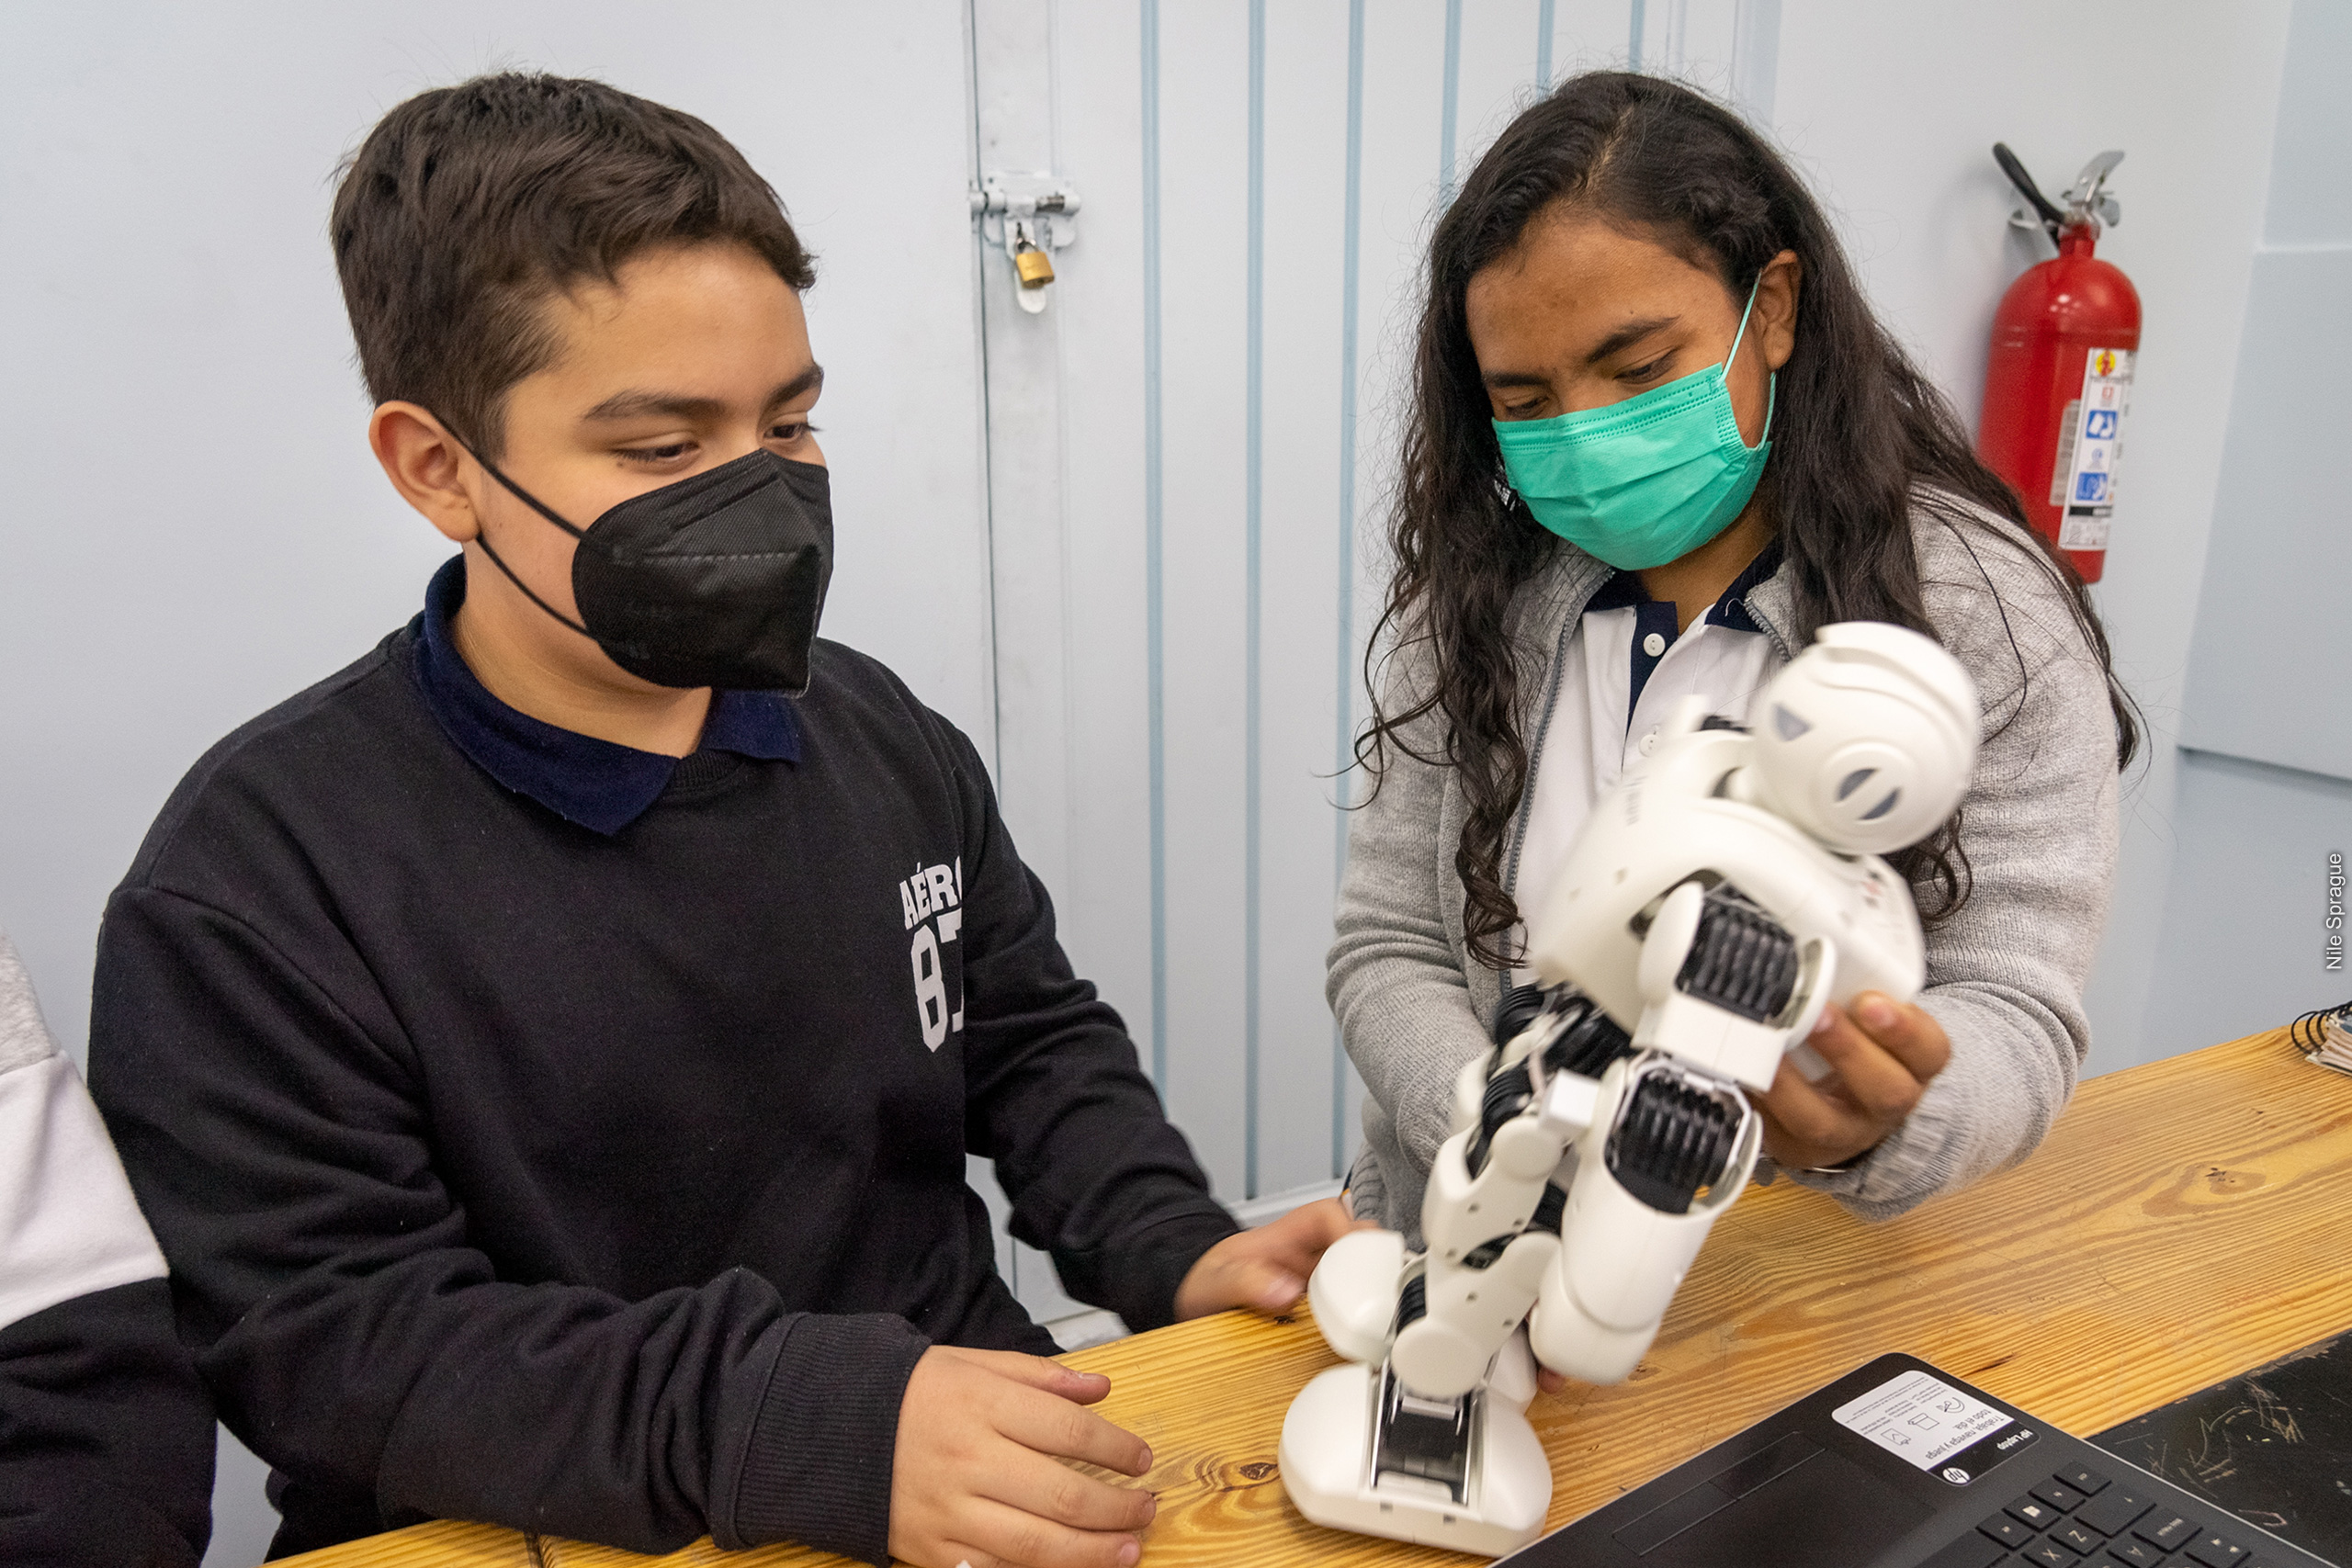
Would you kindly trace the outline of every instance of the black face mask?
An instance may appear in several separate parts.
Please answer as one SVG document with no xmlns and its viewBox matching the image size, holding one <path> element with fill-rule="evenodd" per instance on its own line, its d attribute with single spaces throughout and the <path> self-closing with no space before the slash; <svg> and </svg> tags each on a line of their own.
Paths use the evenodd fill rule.
<svg viewBox="0 0 2352 1568">
<path fill-rule="evenodd" d="M 831 541 L 829 476 L 824 467 L 786 459 L 764 448 L 614 505 L 583 530 L 552 511 L 485 460 L 482 467 L 518 498 L 580 541 L 572 561 L 572 592 L 582 620 L 574 623 L 540 599 L 478 535 L 484 552 L 540 609 L 593 639 L 621 669 L 668 687 L 806 692 L 811 647 L 830 579 Z"/>
</svg>

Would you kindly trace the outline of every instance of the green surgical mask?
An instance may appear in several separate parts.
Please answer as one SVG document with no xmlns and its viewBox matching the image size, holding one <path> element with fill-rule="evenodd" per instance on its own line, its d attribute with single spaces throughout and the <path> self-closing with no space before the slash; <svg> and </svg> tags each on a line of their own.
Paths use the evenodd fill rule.
<svg viewBox="0 0 2352 1568">
<path fill-rule="evenodd" d="M 1736 355 L 1757 295 L 1753 288 L 1727 360 L 1612 405 L 1538 420 L 1494 423 L 1509 480 L 1541 525 L 1612 567 L 1634 571 L 1668 563 L 1712 539 L 1735 519 L 1752 495 L 1769 455 L 1774 377 L 1769 384 L 1765 436 L 1752 448 L 1741 437 L 1727 385 L 1727 366 Z"/>
</svg>

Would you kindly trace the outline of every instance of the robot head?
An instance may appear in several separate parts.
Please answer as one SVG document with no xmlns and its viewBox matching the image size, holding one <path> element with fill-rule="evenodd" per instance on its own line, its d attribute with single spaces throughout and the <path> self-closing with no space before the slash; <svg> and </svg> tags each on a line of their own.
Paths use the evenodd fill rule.
<svg viewBox="0 0 2352 1568">
<path fill-rule="evenodd" d="M 1779 813 L 1833 849 L 1847 853 L 1884 853 L 1918 841 L 1949 818 L 1967 791 L 1981 719 L 1973 683 L 1952 655 L 1924 635 L 1889 624 L 1855 622 L 1828 625 L 1769 685 L 1754 732 L 1753 768 L 1763 795 Z"/>
</svg>

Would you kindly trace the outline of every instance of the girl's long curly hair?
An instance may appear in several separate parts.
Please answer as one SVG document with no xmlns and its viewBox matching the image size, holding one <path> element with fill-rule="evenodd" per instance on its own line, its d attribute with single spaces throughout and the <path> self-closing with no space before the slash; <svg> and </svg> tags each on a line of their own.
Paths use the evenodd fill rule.
<svg viewBox="0 0 2352 1568">
<path fill-rule="evenodd" d="M 1511 250 L 1536 216 L 1561 203 L 1638 231 L 1717 272 L 1729 293 L 1744 299 L 1771 257 L 1792 250 L 1801 264 L 1800 331 L 1779 377 L 1773 453 L 1758 488 L 1793 579 L 1800 640 L 1826 623 L 1860 619 L 1894 623 L 1930 635 L 1908 519 L 1945 495 L 2025 525 L 2019 500 L 1974 454 L 1959 414 L 1874 317 L 1825 214 L 1785 161 L 1732 112 L 1689 88 L 1648 75 L 1600 71 L 1573 77 L 1520 115 L 1481 159 L 1434 230 L 1413 360 L 1412 400 L 1390 526 L 1394 570 L 1365 660 L 1374 715 L 1355 748 L 1377 785 L 1389 746 L 1456 771 L 1468 810 L 1454 861 L 1464 892 L 1464 931 L 1472 956 L 1496 969 L 1513 961 L 1506 943 L 1518 917 L 1501 862 L 1531 765 L 1519 719 L 1522 693 L 1506 619 L 1515 593 L 1559 546 L 1508 488 L 1464 303 L 1471 277 Z M 1914 885 L 1928 924 L 1947 919 L 1967 900 L 1972 882 L 1956 813 L 1934 836 L 1890 859 Z M 2046 543 L 2041 556 L 2108 673 L 2120 767 L 2136 752 L 2139 730 L 2132 702 L 2114 679 L 2107 637 L 2079 577 Z M 1417 645 L 1434 677 L 1413 691 L 1385 693 L 1379 660 Z M 1434 713 L 1444 722 L 1442 755 L 1414 751 L 1406 731 Z"/>
</svg>

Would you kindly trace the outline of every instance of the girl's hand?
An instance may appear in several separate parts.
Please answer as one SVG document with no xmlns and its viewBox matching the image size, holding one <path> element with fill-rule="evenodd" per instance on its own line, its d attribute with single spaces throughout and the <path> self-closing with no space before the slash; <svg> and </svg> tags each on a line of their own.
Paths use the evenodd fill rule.
<svg viewBox="0 0 2352 1568">
<path fill-rule="evenodd" d="M 1807 1042 L 1835 1070 L 1817 1086 L 1810 1083 L 1784 1058 L 1770 1090 L 1753 1098 L 1764 1119 L 1764 1148 L 1784 1168 L 1802 1169 L 1839 1165 L 1870 1151 L 1897 1128 L 1917 1103 L 1928 1083 L 1949 1064 L 1950 1043 L 1942 1026 L 1916 1004 L 1895 1004 L 1879 992 L 1865 992 L 1856 998 L 1851 1013 L 1832 1005 L 1826 1007 Z"/>
<path fill-rule="evenodd" d="M 1289 1312 L 1304 1294 L 1316 1264 L 1331 1243 L 1351 1231 L 1376 1228 L 1373 1222 L 1355 1220 L 1339 1198 L 1306 1204 L 1268 1224 L 1227 1237 L 1207 1250 L 1187 1273 L 1175 1297 L 1174 1316 L 1181 1322 L 1233 1307 L 1248 1307 L 1269 1315 Z"/>
<path fill-rule="evenodd" d="M 1880 993 L 1867 991 L 1857 998 L 1853 1014 L 1827 1005 L 1808 1042 L 1836 1070 L 1818 1086 L 1809 1083 L 1784 1058 L 1769 1092 L 1752 1097 L 1765 1122 L 1764 1148 L 1783 1167 L 1799 1169 L 1836 1165 L 1869 1151 L 1898 1127 L 1917 1103 L 1927 1084 L 1948 1064 L 1951 1046 L 1941 1025 L 1917 1005 L 1895 1004 Z M 1566 1377 L 1538 1365 L 1541 1392 L 1555 1395 L 1569 1385 Z"/>
</svg>

